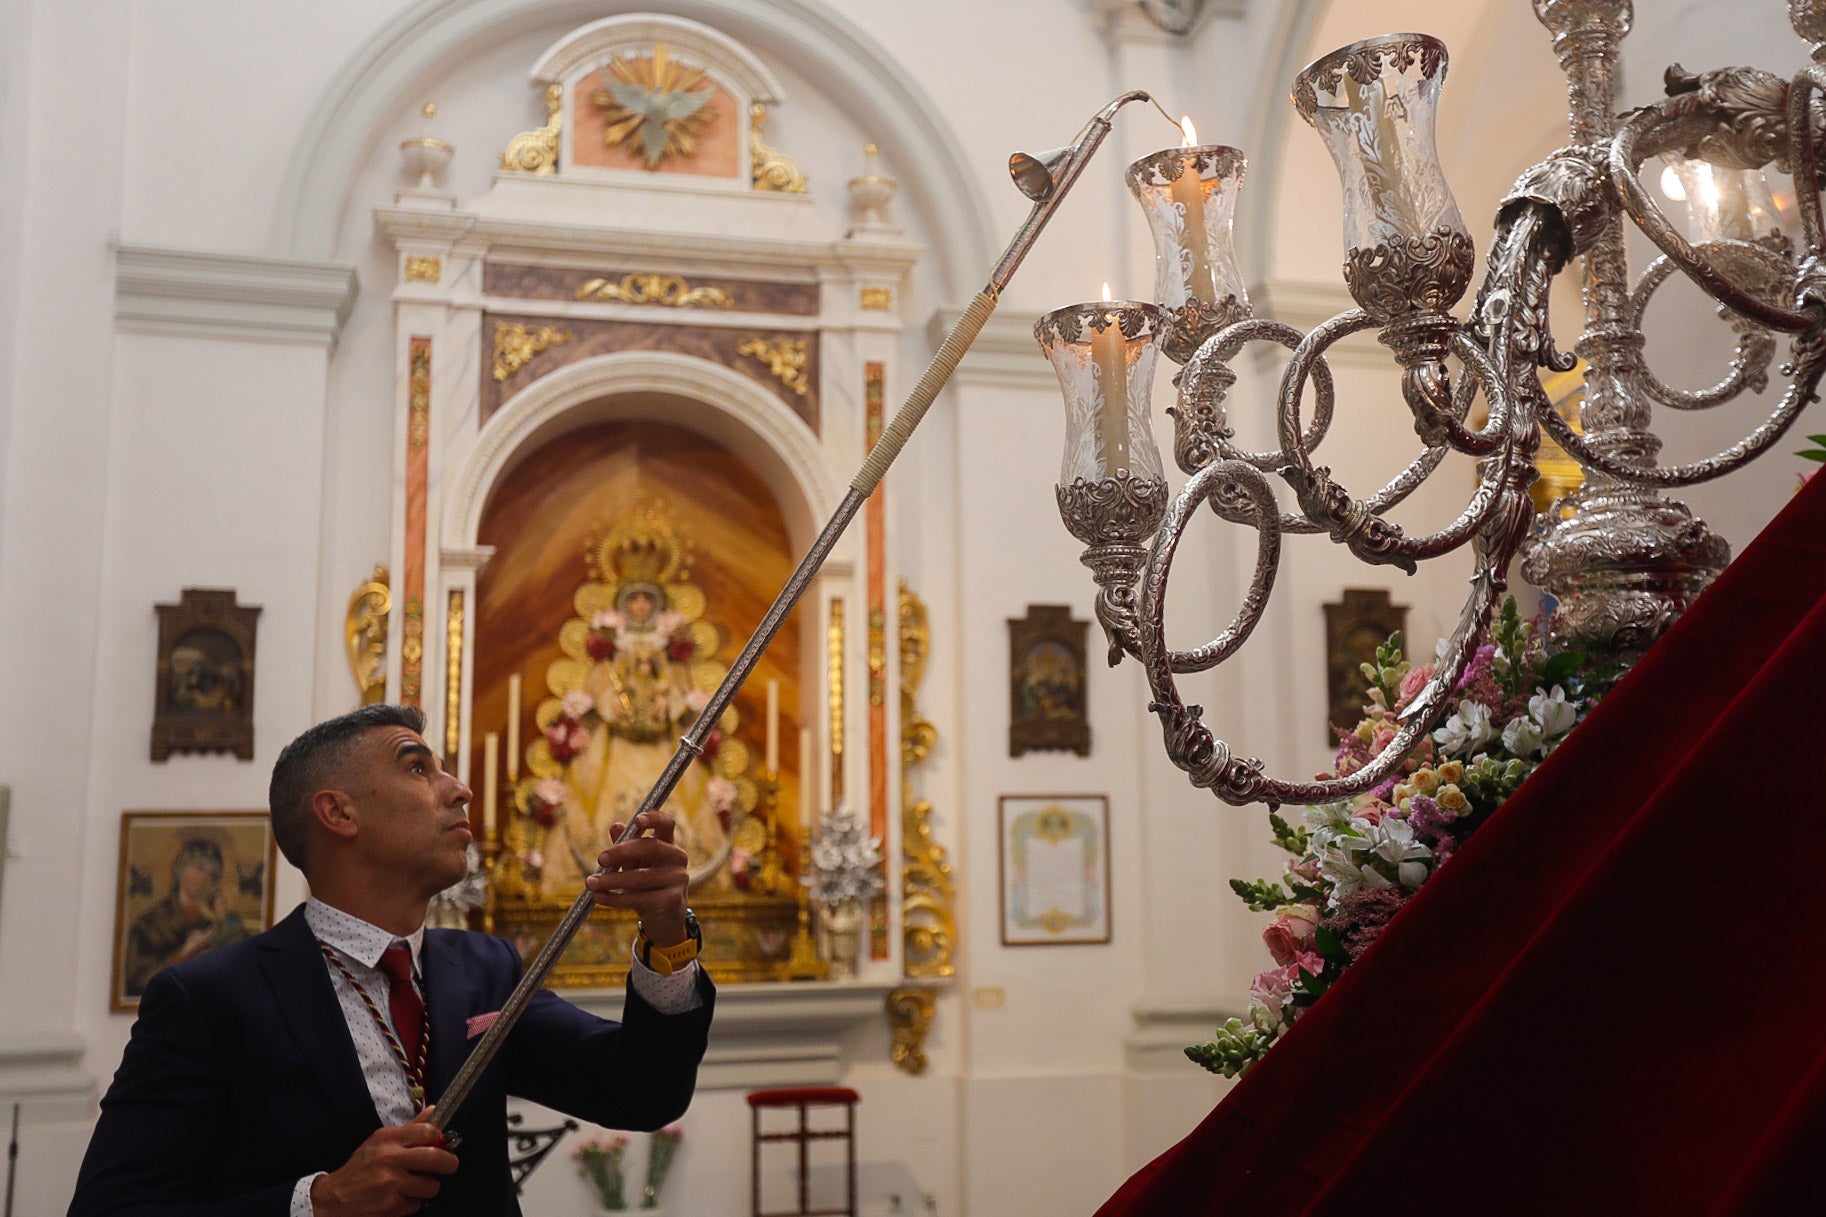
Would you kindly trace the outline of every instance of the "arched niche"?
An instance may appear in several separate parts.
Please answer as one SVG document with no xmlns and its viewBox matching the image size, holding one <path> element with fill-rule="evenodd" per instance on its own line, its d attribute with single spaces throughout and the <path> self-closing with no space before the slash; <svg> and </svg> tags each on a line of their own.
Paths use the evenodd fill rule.
<svg viewBox="0 0 1826 1217">
<path fill-rule="evenodd" d="M 446 549 L 476 546 L 481 517 L 492 489 L 514 465 L 561 433 L 609 420 L 643 418 L 686 427 L 742 455 L 767 486 L 784 517 L 795 547 L 805 549 L 841 498 L 843 484 L 809 428 L 762 387 L 722 365 L 671 352 L 644 351 L 601 355 L 569 364 L 518 393 L 490 417 L 451 486 L 441 535 Z"/>
</svg>

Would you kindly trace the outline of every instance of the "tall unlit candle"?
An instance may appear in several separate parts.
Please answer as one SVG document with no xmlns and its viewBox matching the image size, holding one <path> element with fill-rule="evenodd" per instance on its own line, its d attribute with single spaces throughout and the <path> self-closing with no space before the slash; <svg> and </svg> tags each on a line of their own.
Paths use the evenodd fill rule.
<svg viewBox="0 0 1826 1217">
<path fill-rule="evenodd" d="M 802 728 L 800 732 L 800 767 L 799 776 L 801 823 L 808 832 L 811 821 L 811 813 L 817 776 L 812 764 L 812 738 L 810 730 Z"/>
<path fill-rule="evenodd" d="M 492 840 L 495 834 L 497 807 L 497 776 L 500 738 L 498 732 L 485 735 L 484 748 L 484 765 L 483 834 L 485 839 Z"/>
<path fill-rule="evenodd" d="M 765 769 L 771 773 L 777 773 L 779 766 L 779 686 L 777 680 L 769 679 L 766 686 L 766 736 Z"/>
<path fill-rule="evenodd" d="M 507 747 L 506 769 L 509 782 L 517 781 L 519 769 L 520 747 L 520 721 L 522 710 L 522 676 L 518 673 L 510 674 L 508 690 Z"/>
</svg>

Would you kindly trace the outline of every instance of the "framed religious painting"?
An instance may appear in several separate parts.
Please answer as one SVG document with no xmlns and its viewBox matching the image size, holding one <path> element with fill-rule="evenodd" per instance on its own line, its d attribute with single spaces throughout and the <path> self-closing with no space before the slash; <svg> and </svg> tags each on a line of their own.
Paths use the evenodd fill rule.
<svg viewBox="0 0 1826 1217">
<path fill-rule="evenodd" d="M 135 1011 L 149 981 L 159 970 L 260 932 L 272 925 L 276 852 L 268 815 L 265 811 L 195 812 L 167 811 L 126 811 L 122 816 L 110 1006 L 115 1011 Z"/>
<path fill-rule="evenodd" d="M 1026 618 L 1009 619 L 1011 715 L 1009 734 L 1009 756 L 1017 757 L 1030 750 L 1064 750 L 1088 757 L 1091 749 L 1091 732 L 1087 712 L 1087 620 L 1073 620 L 1069 605 L 1029 605 Z"/>
<path fill-rule="evenodd" d="M 185 588 L 178 604 L 156 604 L 159 629 L 150 760 L 162 763 L 174 752 L 232 752 L 241 760 L 253 759 L 253 710 L 256 626 L 261 607 L 239 604 L 234 590 Z"/>
<path fill-rule="evenodd" d="M 1388 591 L 1381 589 L 1344 589 L 1339 603 L 1323 605 L 1326 624 L 1327 702 L 1326 745 L 1333 748 L 1338 743 L 1334 728 L 1349 731 L 1360 721 L 1368 694 L 1368 679 L 1362 671 L 1364 663 L 1374 664 L 1377 649 L 1394 633 L 1405 630 L 1408 608 L 1393 604 Z"/>
<path fill-rule="evenodd" d="M 1111 940 L 1108 799 L 1102 795 L 1020 795 L 999 798 L 1001 942 L 1005 945 L 1083 944 L 1107 943 Z"/>
</svg>

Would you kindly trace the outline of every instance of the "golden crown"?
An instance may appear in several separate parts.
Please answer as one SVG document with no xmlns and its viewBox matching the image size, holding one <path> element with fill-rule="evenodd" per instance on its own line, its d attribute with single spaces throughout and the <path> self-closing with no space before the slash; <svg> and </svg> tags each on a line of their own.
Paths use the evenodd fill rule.
<svg viewBox="0 0 1826 1217">
<path fill-rule="evenodd" d="M 586 557 L 592 578 L 605 584 L 646 583 L 663 586 L 682 576 L 689 548 L 663 504 L 655 503 L 640 507 L 603 528 L 590 539 Z"/>
</svg>

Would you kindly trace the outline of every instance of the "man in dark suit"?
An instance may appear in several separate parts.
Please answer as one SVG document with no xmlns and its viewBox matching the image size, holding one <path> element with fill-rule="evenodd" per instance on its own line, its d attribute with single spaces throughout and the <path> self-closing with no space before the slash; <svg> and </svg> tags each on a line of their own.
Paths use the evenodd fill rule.
<svg viewBox="0 0 1826 1217">
<path fill-rule="evenodd" d="M 678 1117 L 691 1102 L 715 994 L 695 960 L 699 934 L 686 906 L 686 854 L 672 843 L 672 820 L 658 811 L 642 817 L 650 834 L 603 851 L 599 863 L 615 873 L 589 878 L 597 904 L 638 910 L 641 919 L 623 1024 L 604 1022 L 542 990 L 450 1126 L 455 1154 L 425 1117 L 425 1097 L 441 1094 L 520 975 L 520 961 L 507 942 L 466 931 L 424 930 L 427 901 L 466 871 L 468 788 L 445 769 L 422 738 L 423 716 L 413 707 L 370 706 L 313 728 L 287 747 L 275 766 L 270 797 L 275 839 L 310 881 L 313 898 L 270 931 L 157 973 L 150 983 L 79 1175 L 70 1217 L 136 1214 L 285 1217 L 380 1217 L 415 1212 L 428 1199 L 439 1216 L 518 1214 L 507 1166 L 504 1099 L 512 1093 L 602 1125 L 652 1130 Z"/>
</svg>

